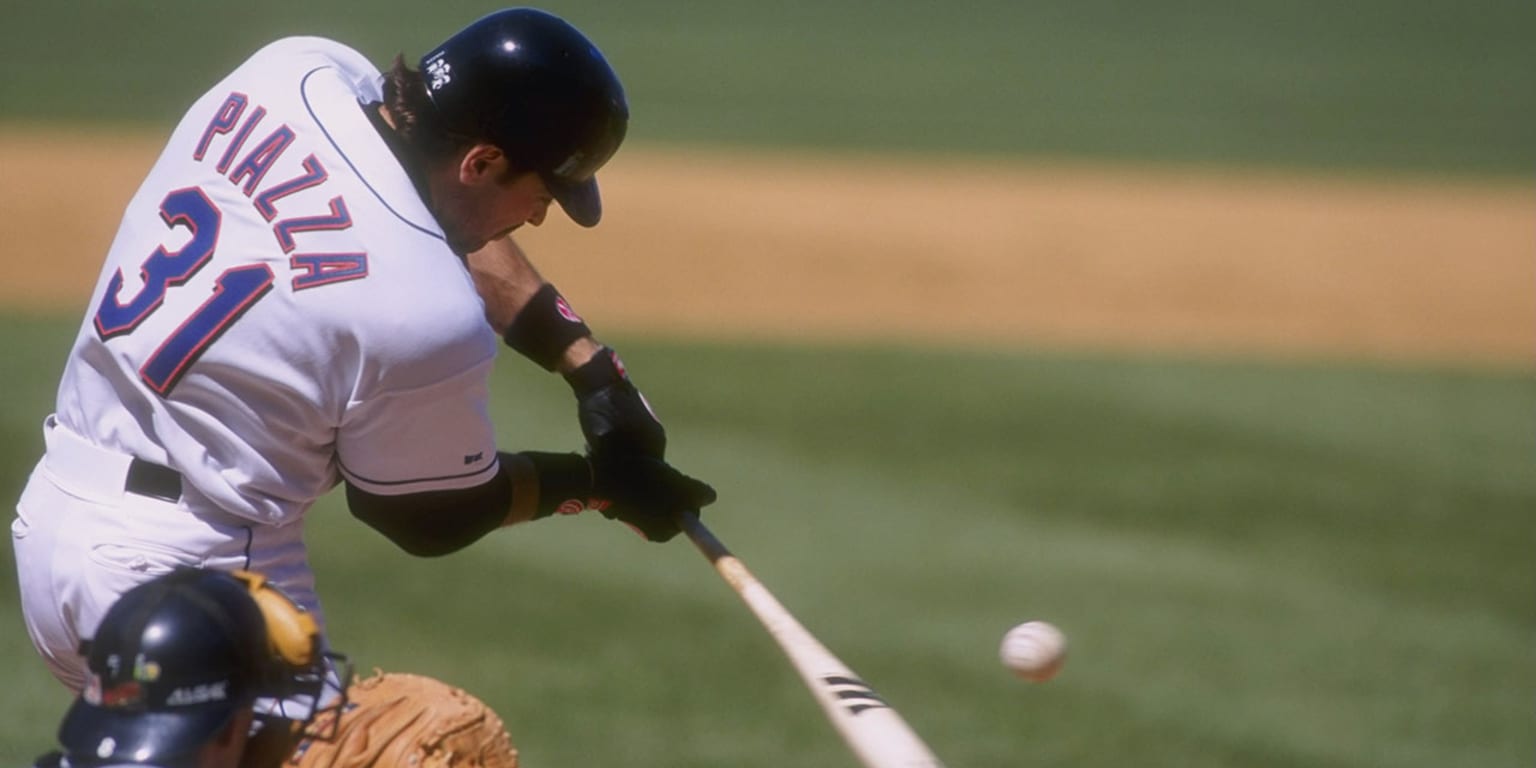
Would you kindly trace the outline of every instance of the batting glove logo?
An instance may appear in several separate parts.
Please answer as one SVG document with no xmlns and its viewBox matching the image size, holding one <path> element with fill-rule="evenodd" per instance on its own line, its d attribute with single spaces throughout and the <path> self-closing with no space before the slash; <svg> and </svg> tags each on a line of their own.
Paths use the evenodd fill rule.
<svg viewBox="0 0 1536 768">
<path fill-rule="evenodd" d="M 566 515 L 575 515 L 587 510 L 604 511 L 611 507 L 611 502 L 605 499 L 591 498 L 584 501 L 576 498 L 571 498 L 560 503 L 555 510 L 555 514 Z"/>
</svg>

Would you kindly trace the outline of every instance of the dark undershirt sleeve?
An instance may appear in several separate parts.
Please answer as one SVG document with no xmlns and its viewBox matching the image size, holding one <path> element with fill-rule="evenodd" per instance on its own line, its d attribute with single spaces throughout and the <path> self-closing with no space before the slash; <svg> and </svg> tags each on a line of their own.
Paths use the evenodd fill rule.
<svg viewBox="0 0 1536 768">
<path fill-rule="evenodd" d="M 387 496 L 374 494 L 347 483 L 346 498 L 351 514 L 384 535 L 407 553 L 422 557 L 437 557 L 455 552 L 466 547 L 503 524 L 510 510 L 513 488 L 507 468 L 503 465 L 489 482 L 471 488 Z"/>
</svg>

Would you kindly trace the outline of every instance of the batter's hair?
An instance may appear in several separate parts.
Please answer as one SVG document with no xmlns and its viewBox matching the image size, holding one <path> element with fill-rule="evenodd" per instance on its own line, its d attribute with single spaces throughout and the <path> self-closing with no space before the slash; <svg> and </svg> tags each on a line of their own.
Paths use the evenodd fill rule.
<svg viewBox="0 0 1536 768">
<path fill-rule="evenodd" d="M 408 67 L 402 54 L 397 55 L 390 70 L 384 74 L 382 88 L 384 105 L 394 122 L 396 136 L 401 143 L 427 160 L 440 160 L 475 143 L 473 138 L 451 133 L 444 126 L 427 94 L 425 80 L 421 73 Z"/>
<path fill-rule="evenodd" d="M 451 158 L 474 144 L 490 140 L 449 131 L 444 124 L 428 95 L 424 78 L 420 72 L 411 69 L 406 65 L 403 55 L 397 55 L 391 69 L 383 75 L 383 104 L 393 118 L 397 140 L 422 160 L 429 163 Z M 525 170 L 523 159 L 508 155 L 509 163 L 501 178 L 506 182 Z"/>
</svg>

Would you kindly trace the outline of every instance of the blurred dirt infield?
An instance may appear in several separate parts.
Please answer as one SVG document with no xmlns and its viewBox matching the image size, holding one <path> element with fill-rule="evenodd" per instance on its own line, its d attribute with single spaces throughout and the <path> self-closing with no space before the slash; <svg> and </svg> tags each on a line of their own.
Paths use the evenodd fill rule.
<svg viewBox="0 0 1536 768">
<path fill-rule="evenodd" d="M 582 230 L 560 216 L 518 238 L 593 325 L 610 333 L 784 339 L 965 341 L 974 345 L 1021 344 L 1494 363 L 1530 366 L 1536 347 L 1536 189 L 1530 185 L 1405 179 L 1386 181 L 1189 170 L 1135 170 L 943 158 L 893 159 L 628 147 L 602 172 L 606 219 L 596 230 Z M 0 285 L 0 303 L 28 309 L 81 309 L 123 207 L 155 157 L 161 139 L 0 129 L 0 235 L 9 275 Z"/>
</svg>

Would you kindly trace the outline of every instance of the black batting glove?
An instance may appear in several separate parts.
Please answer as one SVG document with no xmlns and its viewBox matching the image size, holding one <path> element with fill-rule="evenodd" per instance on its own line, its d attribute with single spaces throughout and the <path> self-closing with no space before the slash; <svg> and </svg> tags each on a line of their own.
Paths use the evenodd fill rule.
<svg viewBox="0 0 1536 768">
<path fill-rule="evenodd" d="M 716 501 L 716 491 L 708 484 L 684 474 L 659 458 L 635 453 L 614 453 L 594 452 L 588 456 L 592 471 L 592 495 L 597 503 L 593 504 L 606 518 L 620 520 L 638 531 L 649 541 L 666 542 L 681 532 L 675 520 L 676 513 L 684 511 L 696 511 Z"/>
<path fill-rule="evenodd" d="M 645 399 L 630 380 L 622 363 L 614 351 L 605 345 L 587 363 L 564 375 L 577 398 L 579 423 L 590 452 L 608 455 L 635 454 L 660 459 L 664 457 L 666 445 L 666 431 Z"/>
</svg>

